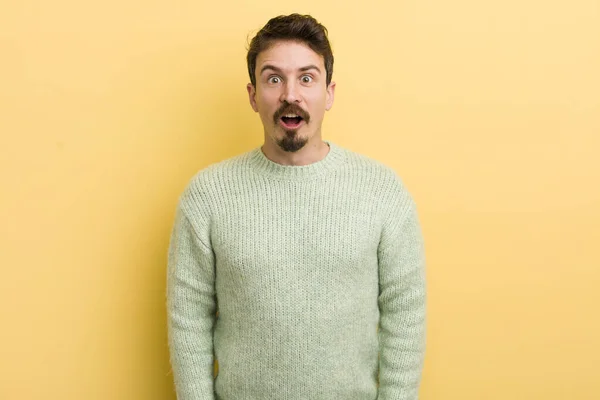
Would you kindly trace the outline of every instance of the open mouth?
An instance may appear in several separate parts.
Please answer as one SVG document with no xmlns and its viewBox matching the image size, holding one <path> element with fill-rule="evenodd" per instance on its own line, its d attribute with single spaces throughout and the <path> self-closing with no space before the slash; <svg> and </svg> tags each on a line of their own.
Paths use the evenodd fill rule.
<svg viewBox="0 0 600 400">
<path fill-rule="evenodd" d="M 302 123 L 303 122 L 303 118 L 295 114 L 286 114 L 280 118 L 281 123 L 285 128 L 290 129 L 295 129 L 299 127 Z"/>
</svg>

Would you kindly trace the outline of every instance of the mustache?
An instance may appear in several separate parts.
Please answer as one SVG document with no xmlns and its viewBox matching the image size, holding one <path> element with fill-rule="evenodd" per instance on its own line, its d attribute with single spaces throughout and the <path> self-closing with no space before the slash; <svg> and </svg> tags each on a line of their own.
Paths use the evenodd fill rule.
<svg viewBox="0 0 600 400">
<path fill-rule="evenodd" d="M 274 123 L 277 124 L 279 120 L 283 115 L 290 114 L 295 114 L 301 117 L 307 124 L 310 120 L 310 115 L 298 105 L 285 102 L 275 113 L 274 116 Z"/>
</svg>

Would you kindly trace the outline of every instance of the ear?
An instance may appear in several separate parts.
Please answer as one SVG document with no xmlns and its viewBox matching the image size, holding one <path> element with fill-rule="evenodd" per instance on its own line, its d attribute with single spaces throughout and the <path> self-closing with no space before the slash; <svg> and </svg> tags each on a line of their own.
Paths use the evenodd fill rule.
<svg viewBox="0 0 600 400">
<path fill-rule="evenodd" d="M 255 112 L 258 112 L 258 108 L 256 102 L 255 95 L 256 97 L 256 90 L 254 86 L 250 83 L 247 84 L 247 89 L 249 97 L 249 101 L 252 108 Z"/>
<path fill-rule="evenodd" d="M 328 111 L 332 108 L 334 100 L 334 95 L 336 84 L 335 82 L 330 82 L 326 90 L 326 110 Z"/>
</svg>

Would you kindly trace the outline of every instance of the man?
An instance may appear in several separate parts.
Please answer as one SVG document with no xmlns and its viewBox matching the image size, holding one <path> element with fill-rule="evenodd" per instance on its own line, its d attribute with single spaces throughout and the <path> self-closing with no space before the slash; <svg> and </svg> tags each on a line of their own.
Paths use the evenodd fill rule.
<svg viewBox="0 0 600 400">
<path fill-rule="evenodd" d="M 247 60 L 251 83 L 247 87 L 251 107 L 260 114 L 266 139 L 261 147 L 205 168 L 192 179 L 179 200 L 169 251 L 167 287 L 169 342 L 176 389 L 179 400 L 269 400 L 417 400 L 425 346 L 425 284 L 423 243 L 414 201 L 393 170 L 376 161 L 321 139 L 321 126 L 325 112 L 333 106 L 335 84 L 332 80 L 333 57 L 325 28 L 310 16 L 292 15 L 272 18 L 250 43 Z M 219 367 L 217 377 L 212 378 L 215 358 Z"/>
</svg>

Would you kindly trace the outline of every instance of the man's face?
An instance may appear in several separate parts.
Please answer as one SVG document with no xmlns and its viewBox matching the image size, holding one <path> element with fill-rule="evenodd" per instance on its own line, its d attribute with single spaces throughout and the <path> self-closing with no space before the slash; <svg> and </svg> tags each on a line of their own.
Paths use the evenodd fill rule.
<svg viewBox="0 0 600 400">
<path fill-rule="evenodd" d="M 256 62 L 256 88 L 251 84 L 247 85 L 251 106 L 259 114 L 264 127 L 265 139 L 273 141 L 284 151 L 295 152 L 302 148 L 308 141 L 321 140 L 321 127 L 325 111 L 333 106 L 335 83 L 331 82 L 329 86 L 326 85 L 326 74 L 323 57 L 316 53 L 303 43 L 288 41 L 278 41 L 266 50 L 258 54 Z"/>
</svg>

